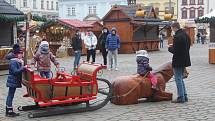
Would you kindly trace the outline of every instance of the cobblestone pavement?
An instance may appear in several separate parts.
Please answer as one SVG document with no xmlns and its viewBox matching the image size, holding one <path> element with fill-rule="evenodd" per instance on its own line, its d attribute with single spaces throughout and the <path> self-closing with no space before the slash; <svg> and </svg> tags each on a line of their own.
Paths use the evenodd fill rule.
<svg viewBox="0 0 215 121">
<path fill-rule="evenodd" d="M 0 121 L 23 121 L 25 120 L 36 121 L 98 121 L 110 120 L 111 121 L 117 121 L 130 120 L 134 121 L 138 120 L 171 121 L 181 121 L 185 120 L 194 121 L 204 121 L 206 120 L 211 121 L 215 120 L 215 83 L 215 65 L 208 64 L 208 45 L 194 45 L 191 49 L 191 55 L 192 65 L 189 69 L 190 73 L 189 77 L 185 81 L 189 98 L 189 102 L 182 104 L 173 104 L 169 101 L 159 102 L 142 103 L 133 105 L 121 106 L 114 105 L 110 103 L 103 108 L 92 112 L 70 114 L 55 116 L 40 118 L 32 119 L 28 119 L 27 112 L 20 112 L 21 116 L 14 118 L 7 118 L 4 116 L 5 112 L 5 97 L 7 93 L 7 88 L 5 87 L 6 77 L 1 76 L 0 79 L 1 83 L 0 88 L 0 106 L 1 110 L 0 115 Z M 104 71 L 103 77 L 111 81 L 117 76 L 121 75 L 134 74 L 136 70 L 135 54 L 120 54 L 118 58 L 119 60 L 119 71 Z M 168 61 L 171 60 L 172 55 L 167 51 L 167 47 L 157 52 L 150 52 L 150 61 L 153 68 L 155 68 L 159 65 Z M 14 102 L 14 107 L 22 105 L 32 104 L 31 99 L 21 97 L 25 93 L 25 88 L 17 90 Z M 68 72 L 72 69 L 73 57 L 59 59 L 62 66 L 66 66 Z M 174 98 L 176 98 L 176 88 L 175 84 L 172 79 L 167 85 L 167 90 L 174 93 Z M 102 62 L 101 55 L 97 55 L 96 62 Z M 1 71 L 0 74 L 7 73 L 7 71 Z M 86 59 L 86 57 L 82 57 L 82 61 Z"/>
</svg>

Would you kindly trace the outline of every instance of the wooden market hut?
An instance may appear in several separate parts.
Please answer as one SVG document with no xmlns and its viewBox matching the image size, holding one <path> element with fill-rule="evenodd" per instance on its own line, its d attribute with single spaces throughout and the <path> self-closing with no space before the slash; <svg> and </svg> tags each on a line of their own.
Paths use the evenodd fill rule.
<svg viewBox="0 0 215 121">
<path fill-rule="evenodd" d="M 8 66 L 8 61 L 4 59 L 5 55 L 12 49 L 12 45 L 17 42 L 17 21 L 23 21 L 24 19 L 24 14 L 20 11 L 18 10 L 13 6 L 3 0 L 0 0 L 0 35 L 0 70 L 2 69 L 6 69 Z"/>
<path fill-rule="evenodd" d="M 129 6 L 113 6 L 111 10 L 103 17 L 103 24 L 110 29 L 113 27 L 117 27 L 117 32 L 120 37 L 121 41 L 120 53 L 133 53 L 138 50 L 143 49 L 150 51 L 160 50 L 159 49 L 159 25 L 165 24 L 157 17 L 157 16 L 153 7 L 151 6 L 140 7 L 140 6 L 131 5 Z"/>
<path fill-rule="evenodd" d="M 209 40 L 210 40 L 209 46 L 208 50 L 209 48 L 209 54 L 208 52 L 209 59 L 208 57 L 209 64 L 215 64 L 215 33 L 214 35 L 215 31 L 215 10 L 213 10 L 213 11 L 203 16 L 196 19 L 195 20 L 196 23 L 209 23 L 210 29 L 210 34 L 209 38 L 210 36 Z"/>
<path fill-rule="evenodd" d="M 66 45 L 70 45 L 71 38 L 74 36 L 76 29 L 78 29 L 82 32 L 86 32 L 89 28 L 90 29 L 98 36 L 97 32 L 101 31 L 102 27 L 101 27 L 100 23 L 93 21 L 95 22 L 86 22 L 74 19 L 59 19 L 55 21 L 51 21 L 47 23 L 42 26 L 40 31 L 41 35 L 46 35 L 47 42 L 48 40 L 50 44 L 50 48 L 53 53 L 56 54 L 57 49 L 63 44 Z M 73 51 L 70 46 L 69 48 L 68 46 L 68 53 L 70 56 L 73 55 Z M 84 47 L 81 53 L 86 54 L 86 51 Z"/>
</svg>

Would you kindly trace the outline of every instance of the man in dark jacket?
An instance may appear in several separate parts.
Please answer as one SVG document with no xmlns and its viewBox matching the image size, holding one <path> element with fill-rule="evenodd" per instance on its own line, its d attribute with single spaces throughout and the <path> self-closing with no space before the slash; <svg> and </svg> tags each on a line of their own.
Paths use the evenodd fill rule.
<svg viewBox="0 0 215 121">
<path fill-rule="evenodd" d="M 102 31 L 102 34 L 100 38 L 100 42 L 102 55 L 103 57 L 104 65 L 107 65 L 107 56 L 108 52 L 107 52 L 105 47 L 106 41 L 107 35 L 108 37 L 109 32 L 108 28 L 104 27 Z"/>
<path fill-rule="evenodd" d="M 74 64 L 74 68 L 75 70 L 78 66 L 80 61 L 82 50 L 82 41 L 81 37 L 80 30 L 76 30 L 76 34 L 75 35 L 72 39 L 72 44 L 71 44 L 73 48 L 75 55 Z"/>
<path fill-rule="evenodd" d="M 171 26 L 172 31 L 175 32 L 173 43 L 173 45 L 169 45 L 168 51 L 172 53 L 173 54 L 172 63 L 175 79 L 176 84 L 177 88 L 178 96 L 177 100 L 171 101 L 174 103 L 183 103 L 188 101 L 187 94 L 185 86 L 183 79 L 183 74 L 185 67 L 191 66 L 190 55 L 189 51 L 190 49 L 190 37 L 186 34 L 187 33 L 180 28 L 180 25 L 177 21 L 175 24 L 174 22 Z"/>
<path fill-rule="evenodd" d="M 108 70 L 112 70 L 113 64 L 113 62 L 114 62 L 115 69 L 116 71 L 118 70 L 117 65 L 117 60 L 118 50 L 120 47 L 120 39 L 118 34 L 117 36 L 117 32 L 115 27 L 113 27 L 111 31 L 111 34 L 108 35 L 106 41 L 105 48 L 106 48 L 108 52 L 109 68 Z M 113 61 L 111 60 L 115 60 Z"/>
</svg>

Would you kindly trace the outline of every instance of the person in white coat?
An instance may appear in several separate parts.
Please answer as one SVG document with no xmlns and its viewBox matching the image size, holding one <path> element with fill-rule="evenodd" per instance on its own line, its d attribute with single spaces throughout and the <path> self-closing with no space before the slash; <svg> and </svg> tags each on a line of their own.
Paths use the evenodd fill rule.
<svg viewBox="0 0 215 121">
<path fill-rule="evenodd" d="M 87 49 L 87 60 L 89 63 L 90 60 L 91 55 L 92 57 L 92 61 L 94 64 L 96 56 L 96 52 L 97 38 L 91 30 L 88 30 L 84 39 L 85 46 Z"/>
</svg>

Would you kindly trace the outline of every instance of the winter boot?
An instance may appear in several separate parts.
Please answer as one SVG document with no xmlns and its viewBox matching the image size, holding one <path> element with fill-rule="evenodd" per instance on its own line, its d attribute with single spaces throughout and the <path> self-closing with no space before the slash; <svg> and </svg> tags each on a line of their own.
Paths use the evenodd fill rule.
<svg viewBox="0 0 215 121">
<path fill-rule="evenodd" d="M 13 108 L 11 107 L 7 107 L 6 105 L 6 116 L 9 117 L 14 117 L 19 116 L 19 113 L 17 113 L 13 112 Z"/>
</svg>

